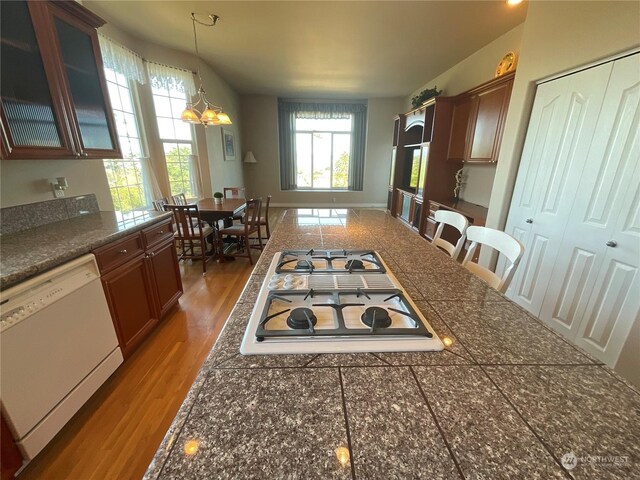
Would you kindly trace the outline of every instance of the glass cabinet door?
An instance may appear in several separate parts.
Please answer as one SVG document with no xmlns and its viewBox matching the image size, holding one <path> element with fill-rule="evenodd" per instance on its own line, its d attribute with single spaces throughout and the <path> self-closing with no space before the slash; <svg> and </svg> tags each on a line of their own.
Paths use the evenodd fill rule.
<svg viewBox="0 0 640 480">
<path fill-rule="evenodd" d="M 52 97 L 50 84 L 55 82 L 55 67 L 46 68 L 42 58 L 51 63 L 48 52 L 42 55 L 38 42 L 37 32 L 31 19 L 30 5 L 23 1 L 0 2 L 0 32 L 1 40 L 0 49 L 1 67 L 0 88 L 3 137 L 3 157 L 8 158 L 28 158 L 41 157 L 43 149 L 50 153 L 51 157 L 62 156 L 68 157 L 73 156 L 70 138 L 61 114 L 63 108 L 59 96 Z M 44 6 L 36 2 L 31 8 L 36 12 Z"/>
<path fill-rule="evenodd" d="M 390 171 L 389 186 L 393 188 L 394 182 L 395 171 L 396 161 L 396 148 L 393 148 L 392 152 L 391 161 Z"/>
<path fill-rule="evenodd" d="M 424 196 L 424 191 L 426 172 L 427 167 L 428 163 L 429 145 L 424 145 L 421 150 L 421 154 L 419 174 L 418 178 L 417 195 L 420 196 Z"/>
<path fill-rule="evenodd" d="M 118 146 L 114 133 L 113 120 L 109 117 L 111 110 L 107 103 L 103 88 L 104 83 L 103 74 L 99 71 L 94 48 L 95 30 L 89 27 L 83 28 L 79 25 L 74 24 L 62 14 L 58 14 L 54 9 L 53 20 L 65 71 L 77 121 L 81 143 L 81 155 L 85 157 L 90 156 L 104 157 L 110 152 L 117 152 L 115 156 L 119 157 Z"/>
</svg>

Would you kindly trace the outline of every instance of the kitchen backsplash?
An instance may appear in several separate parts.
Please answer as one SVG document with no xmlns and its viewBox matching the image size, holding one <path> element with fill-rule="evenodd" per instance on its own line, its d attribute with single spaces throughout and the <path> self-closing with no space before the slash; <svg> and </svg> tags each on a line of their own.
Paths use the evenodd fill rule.
<svg viewBox="0 0 640 480">
<path fill-rule="evenodd" d="M 71 197 L 15 206 L 0 209 L 0 234 L 3 235 L 24 230 L 59 221 L 65 220 L 82 215 L 99 212 L 99 207 L 95 194 L 88 194 L 80 196 Z"/>
</svg>

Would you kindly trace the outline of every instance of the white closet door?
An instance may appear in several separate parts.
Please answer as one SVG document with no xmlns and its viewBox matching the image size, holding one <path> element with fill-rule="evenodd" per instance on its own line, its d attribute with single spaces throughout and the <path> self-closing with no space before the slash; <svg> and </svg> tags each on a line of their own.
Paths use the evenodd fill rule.
<svg viewBox="0 0 640 480">
<path fill-rule="evenodd" d="M 540 318 L 570 338 L 575 338 L 576 343 L 607 363 L 612 364 L 617 360 L 621 348 L 632 324 L 640 310 L 640 281 L 638 273 L 640 250 L 639 186 L 640 132 L 640 55 L 634 55 L 615 62 L 586 162 L 587 166 L 580 179 L 576 197 L 548 286 Z"/>
<path fill-rule="evenodd" d="M 505 230 L 525 245 L 525 251 L 507 296 L 535 315 L 539 315 L 572 204 L 577 193 L 579 180 L 583 170 L 612 68 L 612 62 L 540 85 L 537 90 L 508 219 Z"/>
</svg>

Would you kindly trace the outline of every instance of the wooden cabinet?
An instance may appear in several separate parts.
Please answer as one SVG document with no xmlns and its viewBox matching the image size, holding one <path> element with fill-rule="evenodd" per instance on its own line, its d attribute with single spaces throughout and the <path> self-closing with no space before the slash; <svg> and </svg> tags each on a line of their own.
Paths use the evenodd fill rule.
<svg viewBox="0 0 640 480">
<path fill-rule="evenodd" d="M 449 160 L 473 163 L 493 163 L 497 160 L 515 72 L 493 80 L 456 97 L 452 122 L 448 156 Z"/>
<path fill-rule="evenodd" d="M 22 466 L 23 460 L 22 456 L 13 438 L 12 432 L 10 431 L 9 427 L 4 418 L 0 412 L 0 464 L 1 480 L 8 480 L 13 478 L 17 470 Z"/>
<path fill-rule="evenodd" d="M 101 247 L 94 252 L 102 275 L 102 282 L 124 358 L 129 357 L 163 317 L 177 302 L 183 290 L 173 238 L 173 232 L 170 220 L 166 220 L 111 244 Z"/>
<path fill-rule="evenodd" d="M 470 225 L 481 226 L 485 225 L 488 208 L 460 200 L 458 201 L 429 201 L 429 206 L 426 220 L 424 223 L 424 228 L 421 232 L 422 236 L 431 241 L 435 234 L 437 226 L 435 219 L 435 213 L 439 210 L 447 210 L 456 212 L 465 216 L 468 220 Z M 442 233 L 442 238 L 455 245 L 460 237 L 460 233 L 454 228 L 446 224 Z M 480 248 L 477 248 L 474 256 L 473 261 L 477 263 Z"/>
<path fill-rule="evenodd" d="M 74 1 L 44 2 L 21 0 L 1 3 L 0 54 L 2 75 L 0 85 L 1 154 L 3 159 L 117 158 L 121 156 L 105 80 L 96 29 L 105 22 Z"/>
<path fill-rule="evenodd" d="M 114 323 L 120 346 L 124 357 L 128 358 L 135 349 L 144 339 L 157 322 L 159 317 L 156 308 L 149 264 L 145 255 L 139 255 L 132 260 L 103 276 L 102 281 L 108 303 Z"/>
</svg>

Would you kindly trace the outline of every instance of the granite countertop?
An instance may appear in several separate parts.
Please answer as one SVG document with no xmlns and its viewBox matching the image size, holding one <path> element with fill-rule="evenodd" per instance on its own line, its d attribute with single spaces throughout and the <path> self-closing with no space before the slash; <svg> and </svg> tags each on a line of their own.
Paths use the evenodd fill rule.
<svg viewBox="0 0 640 480">
<path fill-rule="evenodd" d="M 87 253 L 100 246 L 144 228 L 170 216 L 169 212 L 141 212 L 133 218 L 126 219 L 118 212 L 99 212 L 76 217 L 0 236 L 0 290 L 4 290 L 26 279 Z"/>
<path fill-rule="evenodd" d="M 512 302 L 489 287 L 394 218 L 379 210 L 288 210 L 276 228 L 245 289 L 147 471 L 146 479 L 259 478 L 317 479 L 497 478 L 637 478 L 640 474 L 640 393 L 608 368 L 566 341 Z M 314 247 L 376 249 L 424 314 L 437 334 L 453 341 L 443 352 L 240 356 L 238 349 L 249 317 L 268 266 L 277 250 Z M 336 450 L 350 454 L 340 463 Z"/>
</svg>

